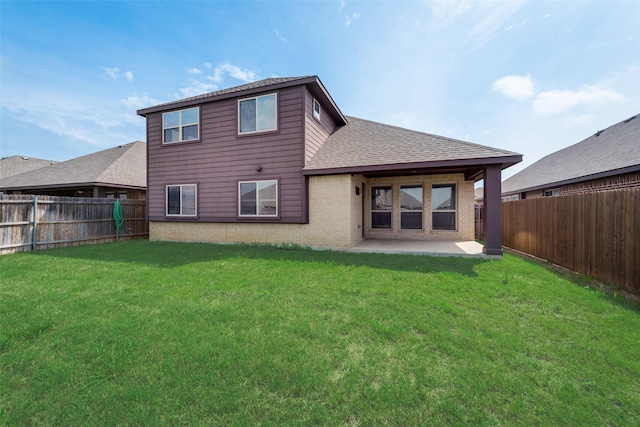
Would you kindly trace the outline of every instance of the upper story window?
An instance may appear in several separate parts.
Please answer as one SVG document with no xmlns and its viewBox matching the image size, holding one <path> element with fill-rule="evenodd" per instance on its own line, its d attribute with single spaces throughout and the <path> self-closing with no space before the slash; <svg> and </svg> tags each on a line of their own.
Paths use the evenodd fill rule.
<svg viewBox="0 0 640 427">
<path fill-rule="evenodd" d="M 163 130 L 163 143 L 173 143 L 199 139 L 199 107 L 192 108 L 165 113 L 162 114 Z"/>
<path fill-rule="evenodd" d="M 278 180 L 265 180 L 263 181 L 249 181 L 239 182 L 239 216 L 245 216 L 276 217 L 278 214 Z"/>
<path fill-rule="evenodd" d="M 166 185 L 166 216 L 195 216 L 197 209 L 197 188 L 196 184 L 185 184 L 181 185 Z"/>
<path fill-rule="evenodd" d="M 313 101 L 313 115 L 316 119 L 320 120 L 321 116 L 321 106 L 319 102 L 315 99 Z"/>
<path fill-rule="evenodd" d="M 238 110 L 239 134 L 243 134 L 267 131 L 277 130 L 277 93 L 239 100 L 239 106 Z"/>
</svg>

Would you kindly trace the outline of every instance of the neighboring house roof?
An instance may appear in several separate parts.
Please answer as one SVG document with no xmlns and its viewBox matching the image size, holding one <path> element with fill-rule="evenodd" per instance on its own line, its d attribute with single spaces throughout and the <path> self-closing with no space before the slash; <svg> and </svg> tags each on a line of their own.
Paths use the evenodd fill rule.
<svg viewBox="0 0 640 427">
<path fill-rule="evenodd" d="M 477 201 L 483 201 L 484 197 L 484 189 L 483 187 L 479 187 L 474 189 L 474 200 Z"/>
<path fill-rule="evenodd" d="M 28 157 L 24 156 L 15 155 L 13 156 L 7 157 L 0 159 L 0 180 L 8 177 L 37 169 L 57 163 L 57 162 L 49 160 Z"/>
<path fill-rule="evenodd" d="M 640 115 L 636 115 L 596 133 L 580 142 L 546 156 L 504 181 L 502 185 L 502 194 L 504 195 L 570 184 L 640 170 Z"/>
<path fill-rule="evenodd" d="M 96 186 L 114 186 L 124 188 L 146 188 L 146 144 L 140 141 L 136 141 L 131 143 L 54 164 L 41 168 L 5 178 L 0 181 L 0 190 L 17 190 L 41 188 L 51 188 L 72 187 L 81 185 Z"/>
<path fill-rule="evenodd" d="M 432 171 L 439 168 L 451 172 L 456 167 L 468 169 L 470 166 L 488 164 L 502 164 L 504 168 L 521 161 L 521 155 L 513 152 L 393 126 L 347 116 L 348 123 L 335 131 L 307 164 L 303 170 L 305 174 L 310 175 L 333 173 L 394 173 L 399 170 L 416 169 L 416 174 L 425 169 Z M 482 169 L 478 168 L 478 176 Z"/>
<path fill-rule="evenodd" d="M 339 121 L 346 123 L 344 116 L 318 77 L 319 76 L 301 76 L 299 77 L 279 77 L 269 78 L 246 84 L 174 101 L 169 102 L 146 108 L 137 111 L 137 115 L 144 116 L 151 113 L 196 105 L 206 102 L 216 101 L 233 97 L 249 96 L 264 91 L 267 87 L 271 90 L 276 90 L 301 85 L 308 85 L 315 97 L 322 98 L 325 105 L 331 105 L 333 109 L 334 114 Z"/>
</svg>

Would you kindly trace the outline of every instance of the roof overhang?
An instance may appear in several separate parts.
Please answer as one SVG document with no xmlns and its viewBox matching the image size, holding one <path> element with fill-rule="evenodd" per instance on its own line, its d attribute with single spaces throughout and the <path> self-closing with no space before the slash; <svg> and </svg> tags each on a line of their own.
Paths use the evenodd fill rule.
<svg viewBox="0 0 640 427">
<path fill-rule="evenodd" d="M 0 191 L 9 191 L 40 190 L 70 189 L 77 188 L 87 188 L 98 187 L 113 188 L 139 190 L 146 190 L 146 186 L 127 185 L 107 183 L 86 182 L 84 183 L 77 183 L 55 184 L 38 185 L 16 186 L 0 186 Z"/>
<path fill-rule="evenodd" d="M 484 167 L 488 165 L 499 165 L 504 169 L 522 161 L 522 155 L 515 155 L 511 156 L 449 160 L 393 164 L 371 165 L 307 170 L 303 169 L 303 175 L 308 176 L 326 175 L 347 174 L 361 174 L 369 178 L 373 177 L 396 176 L 427 175 L 443 173 L 465 173 L 465 180 L 471 180 L 476 181 L 483 178 L 484 174 Z"/>
<path fill-rule="evenodd" d="M 550 189 L 567 185 L 575 184 L 587 181 L 625 174 L 628 173 L 640 171 L 640 164 L 598 173 L 560 181 L 547 183 L 535 186 L 508 191 L 501 194 L 504 196 L 518 194 L 526 192 L 546 189 Z"/>
</svg>

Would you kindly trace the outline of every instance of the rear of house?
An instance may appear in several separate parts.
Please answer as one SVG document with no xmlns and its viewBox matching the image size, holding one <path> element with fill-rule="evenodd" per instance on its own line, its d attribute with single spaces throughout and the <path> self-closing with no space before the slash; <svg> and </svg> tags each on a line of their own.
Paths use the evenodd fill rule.
<svg viewBox="0 0 640 427">
<path fill-rule="evenodd" d="M 147 118 L 148 213 L 151 240 L 289 243 L 310 246 L 349 248 L 366 238 L 474 240 L 474 181 L 484 178 L 499 222 L 500 170 L 522 160 L 520 154 L 344 116 L 317 76 L 289 78 L 274 78 L 139 110 L 138 114 Z M 501 253 L 500 231 L 497 226 L 492 232 L 493 239 L 486 253 Z"/>
</svg>

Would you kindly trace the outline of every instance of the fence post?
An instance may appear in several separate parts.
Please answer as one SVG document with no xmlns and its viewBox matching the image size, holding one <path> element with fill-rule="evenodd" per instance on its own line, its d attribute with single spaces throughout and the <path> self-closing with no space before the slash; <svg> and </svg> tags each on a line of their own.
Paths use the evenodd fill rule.
<svg viewBox="0 0 640 427">
<path fill-rule="evenodd" d="M 34 198 L 33 201 L 33 246 L 32 250 L 36 252 L 37 244 L 37 198 Z"/>
</svg>

